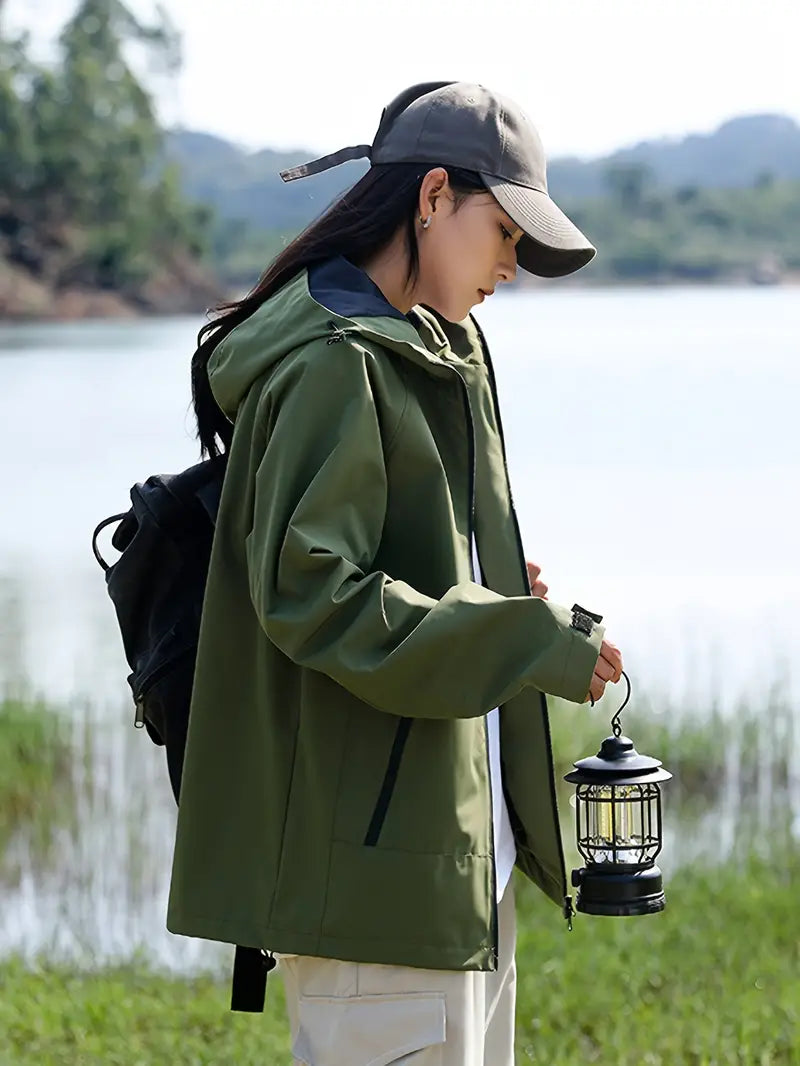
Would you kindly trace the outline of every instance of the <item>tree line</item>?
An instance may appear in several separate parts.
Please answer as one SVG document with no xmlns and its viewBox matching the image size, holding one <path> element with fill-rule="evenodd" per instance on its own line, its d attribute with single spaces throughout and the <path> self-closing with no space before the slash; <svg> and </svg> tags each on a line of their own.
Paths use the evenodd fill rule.
<svg viewBox="0 0 800 1066">
<path fill-rule="evenodd" d="M 758 176 L 750 187 L 730 188 L 690 185 L 668 188 L 659 183 L 648 168 L 638 163 L 608 167 L 605 195 L 563 204 L 572 218 L 595 242 L 600 253 L 588 269 L 598 280 L 695 281 L 736 280 L 763 282 L 778 281 L 791 274 L 800 274 L 800 181 L 777 179 L 767 171 Z"/>
<path fill-rule="evenodd" d="M 178 169 L 163 164 L 163 140 L 150 95 L 126 57 L 136 48 L 152 69 L 174 74 L 180 63 L 179 37 L 162 11 L 153 25 L 140 22 L 120 0 L 81 0 L 72 18 L 65 24 L 58 39 L 56 61 L 45 64 L 32 59 L 29 35 L 13 35 L 0 28 L 0 260 L 58 287 L 71 286 L 121 291 L 136 300 L 148 282 L 180 257 L 201 258 L 208 251 L 212 211 L 184 199 Z"/>
<path fill-rule="evenodd" d="M 763 175 L 749 188 L 720 188 L 692 185 L 670 188 L 660 184 L 653 173 L 638 163 L 607 167 L 604 194 L 588 198 L 560 196 L 556 190 L 550 190 L 558 203 L 599 249 L 596 259 L 567 283 L 588 284 L 730 282 L 777 283 L 792 276 L 800 278 L 800 182 Z M 231 285 L 244 289 L 258 277 L 267 262 L 299 231 L 299 225 L 277 229 L 260 228 L 249 220 L 231 218 L 214 230 L 212 239 L 216 266 Z"/>
</svg>

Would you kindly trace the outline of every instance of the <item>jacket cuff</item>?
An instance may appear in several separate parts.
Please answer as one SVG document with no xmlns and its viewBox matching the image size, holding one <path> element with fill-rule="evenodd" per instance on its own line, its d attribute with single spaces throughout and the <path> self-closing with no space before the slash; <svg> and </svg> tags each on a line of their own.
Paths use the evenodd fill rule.
<svg viewBox="0 0 800 1066">
<path fill-rule="evenodd" d="M 606 628 L 594 619 L 598 617 L 575 606 L 573 610 L 573 620 L 568 631 L 571 638 L 566 650 L 563 675 L 559 695 L 572 702 L 579 703 L 583 702 L 589 694 L 591 681 L 599 655 Z"/>
</svg>

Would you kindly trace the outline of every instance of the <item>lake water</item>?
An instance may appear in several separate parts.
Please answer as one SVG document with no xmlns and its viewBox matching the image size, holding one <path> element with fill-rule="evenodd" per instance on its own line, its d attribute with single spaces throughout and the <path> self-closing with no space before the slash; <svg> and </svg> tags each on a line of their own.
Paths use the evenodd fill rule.
<svg viewBox="0 0 800 1066">
<path fill-rule="evenodd" d="M 776 675 L 796 695 L 800 638 L 800 414 L 800 291 L 792 289 L 691 289 L 582 291 L 545 288 L 535 293 L 495 296 L 477 311 L 493 351 L 514 491 L 528 557 L 541 564 L 552 600 L 604 613 L 609 636 L 621 647 L 634 689 L 697 708 L 714 702 L 732 714 L 740 697 L 757 704 Z M 174 472 L 196 460 L 187 370 L 200 319 L 0 326 L 0 408 L 4 497 L 0 531 L 0 682 L 24 673 L 49 697 L 68 702 L 76 716 L 94 721 L 95 782 L 81 793 L 83 833 L 65 830 L 49 872 L 34 870 L 20 845 L 12 856 L 16 875 L 0 917 L 0 949 L 48 947 L 67 954 L 124 955 L 139 943 L 163 962 L 190 967 L 208 954 L 163 932 L 163 907 L 173 818 L 162 765 L 142 733 L 133 733 L 124 661 L 111 605 L 90 547 L 91 530 L 102 517 L 128 508 L 128 486 L 154 472 Z"/>
<path fill-rule="evenodd" d="M 800 411 L 800 291 L 792 289 L 551 291 L 495 297 L 479 310 L 496 365 L 514 490 L 528 556 L 541 564 L 553 601 L 578 602 L 605 615 L 609 633 L 622 649 L 635 686 L 679 693 L 710 681 L 730 692 L 762 684 L 778 657 L 793 657 L 800 633 Z M 27 665 L 38 686 L 54 697 L 117 691 L 121 659 L 109 601 L 89 544 L 92 529 L 100 518 L 128 507 L 128 486 L 154 472 L 177 471 L 198 457 L 189 410 L 188 361 L 201 318 L 0 327 L 0 417 L 4 435 L 2 470 L 6 504 L 0 524 L 0 578 L 17 591 L 25 624 Z"/>
</svg>

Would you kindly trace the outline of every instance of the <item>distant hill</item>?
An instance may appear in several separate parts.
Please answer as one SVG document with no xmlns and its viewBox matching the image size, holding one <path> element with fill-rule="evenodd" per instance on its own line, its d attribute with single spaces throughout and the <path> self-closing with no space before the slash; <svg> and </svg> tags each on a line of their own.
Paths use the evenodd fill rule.
<svg viewBox="0 0 800 1066">
<path fill-rule="evenodd" d="M 572 198 L 596 196 L 605 192 L 604 175 L 610 166 L 635 164 L 649 168 L 657 185 L 667 188 L 695 186 L 707 188 L 747 188 L 768 173 L 776 179 L 800 180 L 800 125 L 786 116 L 765 114 L 732 118 L 710 134 L 692 134 L 682 139 L 645 141 L 596 160 L 584 161 L 569 158 L 555 159 L 548 169 L 549 186 L 554 195 Z"/>
<path fill-rule="evenodd" d="M 710 134 L 693 134 L 681 139 L 644 141 L 601 158 L 589 160 L 565 158 L 551 160 L 548 170 L 550 192 L 556 197 L 571 201 L 598 196 L 606 191 L 605 176 L 609 168 L 634 164 L 648 168 L 656 185 L 663 187 L 739 188 L 751 186 L 768 174 L 775 178 L 800 180 L 800 125 L 786 116 L 764 114 L 732 118 Z M 168 133 L 167 155 L 181 166 L 185 191 L 194 199 L 212 204 L 225 220 L 241 219 L 258 229 L 292 231 L 307 223 L 366 170 L 366 162 L 352 162 L 308 180 L 284 184 L 277 174 L 280 170 L 316 156 L 313 150 L 246 152 L 223 139 L 203 132 L 176 130 Z"/>
<path fill-rule="evenodd" d="M 328 204 L 365 172 L 367 162 L 351 162 L 307 180 L 285 183 L 279 178 L 279 171 L 315 157 L 314 151 L 277 152 L 270 149 L 249 153 L 220 138 L 204 133 L 183 130 L 170 132 L 167 137 L 167 150 L 170 159 L 178 163 L 181 169 L 185 192 L 193 199 L 213 205 L 224 220 L 242 219 L 262 230 L 297 230 L 323 211 Z"/>
</svg>

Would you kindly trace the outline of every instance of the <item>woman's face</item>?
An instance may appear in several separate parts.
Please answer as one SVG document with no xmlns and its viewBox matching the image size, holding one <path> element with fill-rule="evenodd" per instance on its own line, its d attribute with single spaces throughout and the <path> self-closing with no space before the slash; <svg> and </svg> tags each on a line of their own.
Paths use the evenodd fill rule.
<svg viewBox="0 0 800 1066">
<path fill-rule="evenodd" d="M 489 192 L 468 195 L 456 211 L 445 169 L 439 168 L 426 174 L 420 193 L 420 213 L 423 219 L 431 217 L 430 226 L 423 230 L 418 218 L 417 227 L 420 266 L 419 277 L 414 293 L 414 302 L 429 305 L 449 321 L 462 321 L 475 305 L 484 301 L 481 292 L 492 293 L 497 284 L 514 280 L 517 270 L 516 247 L 524 232 L 510 217 Z"/>
</svg>

